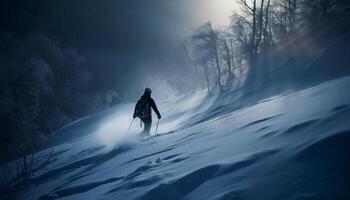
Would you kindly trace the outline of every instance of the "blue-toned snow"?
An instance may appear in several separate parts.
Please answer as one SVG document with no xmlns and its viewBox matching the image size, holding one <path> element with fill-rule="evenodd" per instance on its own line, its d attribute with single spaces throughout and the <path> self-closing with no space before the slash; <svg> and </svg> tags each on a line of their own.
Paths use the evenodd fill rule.
<svg viewBox="0 0 350 200">
<path fill-rule="evenodd" d="M 349 157 L 350 135 L 350 77 L 345 77 L 302 90 L 274 96 L 258 102 L 244 103 L 244 98 L 235 92 L 218 95 L 208 95 L 204 92 L 175 97 L 157 103 L 163 117 L 160 122 L 157 136 L 149 140 L 141 142 L 137 139 L 137 133 L 141 131 L 139 121 L 135 120 L 130 132 L 125 136 L 126 131 L 131 121 L 133 104 L 120 105 L 99 113 L 86 117 L 59 130 L 56 134 L 70 139 L 54 148 L 54 158 L 48 166 L 35 173 L 30 185 L 18 194 L 18 199 L 28 200 L 35 199 L 128 199 L 241 199 L 253 200 L 316 199 L 350 199 Z M 157 120 L 153 119 L 152 135 Z"/>
</svg>

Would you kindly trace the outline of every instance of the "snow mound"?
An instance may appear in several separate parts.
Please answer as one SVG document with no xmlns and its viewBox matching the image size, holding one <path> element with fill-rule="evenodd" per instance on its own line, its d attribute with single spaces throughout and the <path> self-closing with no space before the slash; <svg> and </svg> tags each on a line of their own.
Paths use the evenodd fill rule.
<svg viewBox="0 0 350 200">
<path fill-rule="evenodd" d="M 133 104 L 122 105 L 85 118 L 61 129 L 59 133 L 66 136 L 55 149 L 55 159 L 44 168 L 35 173 L 27 188 L 22 190 L 16 195 L 17 199 L 149 199 L 266 199 L 350 199 L 350 192 L 346 189 L 350 182 L 348 157 L 350 137 L 350 98 L 349 94 L 350 77 L 345 77 L 302 90 L 271 97 L 258 102 L 241 103 L 245 100 L 232 101 L 232 97 L 243 97 L 236 94 L 227 93 L 210 96 L 204 92 L 172 98 L 158 104 L 164 118 L 160 121 L 159 134 L 151 139 L 141 142 L 134 138 L 141 129 L 136 122 L 128 134 L 127 139 L 123 139 L 130 121 L 128 117 L 132 110 Z"/>
</svg>

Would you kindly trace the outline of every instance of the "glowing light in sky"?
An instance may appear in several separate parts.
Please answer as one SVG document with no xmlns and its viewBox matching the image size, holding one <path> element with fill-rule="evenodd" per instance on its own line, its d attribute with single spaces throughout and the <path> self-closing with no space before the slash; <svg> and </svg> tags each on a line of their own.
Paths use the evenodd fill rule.
<svg viewBox="0 0 350 200">
<path fill-rule="evenodd" d="M 200 23 L 204 23 L 208 21 L 210 21 L 214 27 L 221 27 L 229 25 L 230 16 L 233 14 L 233 11 L 237 12 L 239 11 L 239 7 L 235 1 L 236 0 L 194 0 L 196 5 L 193 9 L 196 14 L 195 19 Z"/>
</svg>

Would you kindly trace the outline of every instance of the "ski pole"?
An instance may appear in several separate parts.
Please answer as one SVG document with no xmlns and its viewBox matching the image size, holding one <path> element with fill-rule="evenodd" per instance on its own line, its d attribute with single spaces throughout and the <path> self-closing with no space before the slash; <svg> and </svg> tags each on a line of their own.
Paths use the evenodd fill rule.
<svg viewBox="0 0 350 200">
<path fill-rule="evenodd" d="M 157 133 L 157 131 L 160 119 L 158 119 L 155 131 L 155 136 Z"/>
<path fill-rule="evenodd" d="M 125 135 L 125 137 L 128 133 L 133 123 L 135 118 L 133 118 L 131 123 L 127 130 L 127 131 Z"/>
</svg>

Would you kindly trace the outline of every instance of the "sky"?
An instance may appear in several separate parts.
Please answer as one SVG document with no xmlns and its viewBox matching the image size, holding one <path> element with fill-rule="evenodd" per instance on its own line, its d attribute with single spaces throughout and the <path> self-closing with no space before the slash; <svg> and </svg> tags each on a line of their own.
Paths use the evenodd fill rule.
<svg viewBox="0 0 350 200">
<path fill-rule="evenodd" d="M 94 87 L 101 89 L 115 89 L 123 92 L 127 95 L 132 96 L 147 86 L 169 88 L 175 86 L 180 90 L 188 90 L 193 83 L 193 70 L 186 61 L 184 50 L 185 40 L 194 29 L 207 21 L 211 21 L 214 27 L 222 27 L 228 24 L 232 11 L 236 9 L 234 0 L 150 0 L 146 1 L 134 0 L 107 0 L 99 1 L 87 0 L 57 1 L 35 0 L 31 1 L 9 0 L 0 2 L 0 33 L 10 33 L 19 38 L 26 38 L 29 33 L 39 32 L 58 44 L 62 48 L 74 48 L 79 55 L 86 61 L 86 67 L 91 73 L 95 81 Z"/>
<path fill-rule="evenodd" d="M 194 4 L 192 8 L 193 9 L 193 13 L 197 13 L 192 16 L 195 20 L 195 26 L 199 24 L 204 23 L 208 21 L 210 21 L 214 27 L 219 28 L 225 27 L 229 24 L 229 20 L 231 15 L 239 10 L 239 6 L 237 4 L 235 0 L 190 0 Z"/>
</svg>

